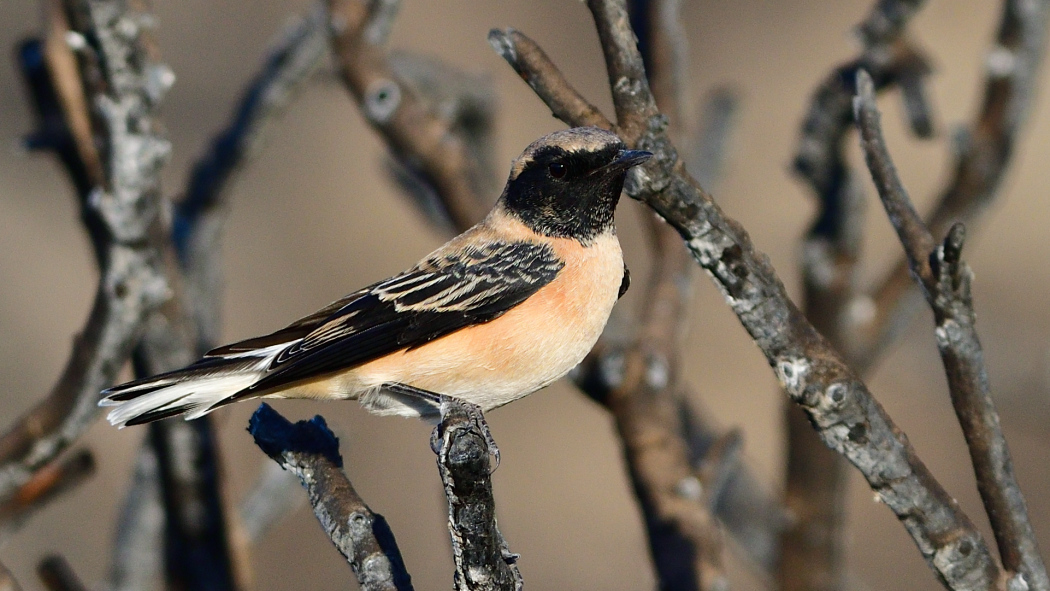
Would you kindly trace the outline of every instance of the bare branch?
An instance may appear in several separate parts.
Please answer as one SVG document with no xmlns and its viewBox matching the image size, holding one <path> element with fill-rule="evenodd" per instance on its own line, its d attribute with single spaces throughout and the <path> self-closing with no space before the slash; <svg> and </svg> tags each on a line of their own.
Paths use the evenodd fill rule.
<svg viewBox="0 0 1050 591">
<path fill-rule="evenodd" d="M 852 109 L 855 72 L 862 67 L 874 72 L 880 90 L 897 85 L 908 88 L 905 95 L 914 130 L 926 135 L 933 130 L 929 107 L 924 99 L 923 80 L 930 70 L 926 57 L 903 36 L 907 22 L 925 2 L 921 0 L 878 0 L 858 29 L 864 45 L 859 57 L 835 68 L 815 90 L 802 125 L 794 166 L 795 172 L 809 185 L 819 203 L 819 211 L 803 242 L 804 311 L 808 320 L 862 374 L 869 365 L 870 335 L 863 328 L 867 300 L 857 294 L 865 204 L 862 181 L 846 157 L 846 138 L 853 124 Z M 814 433 L 808 416 L 793 404 L 785 408 L 787 443 L 785 502 L 796 519 L 782 538 L 777 577 L 780 588 L 786 591 L 844 588 L 844 524 L 847 466 L 841 458 L 826 447 Z"/>
<path fill-rule="evenodd" d="M 11 497 L 0 503 L 0 540 L 5 539 L 22 525 L 28 517 L 56 498 L 78 486 L 94 474 L 95 468 L 94 459 L 90 451 L 82 450 L 67 458 L 49 464 L 38 471 Z"/>
<path fill-rule="evenodd" d="M 453 556 L 456 564 L 455 587 L 458 591 L 521 591 L 523 584 L 516 562 L 518 555 L 511 553 L 496 524 L 495 509 L 491 483 L 491 468 L 488 441 L 484 434 L 480 412 L 459 401 L 447 397 L 441 404 L 441 422 L 435 431 L 433 445 L 438 457 L 438 467 L 449 505 L 449 528 L 452 539 Z"/>
<path fill-rule="evenodd" d="M 666 126 L 666 119 L 658 122 L 649 121 L 654 116 L 659 114 L 650 88 L 638 46 L 638 40 L 632 28 L 625 2 L 612 3 L 599 0 L 588 0 L 587 4 L 592 14 L 599 37 L 605 60 L 617 121 L 616 125 L 620 135 L 639 136 L 651 124 Z"/>
<path fill-rule="evenodd" d="M 728 218 L 711 198 L 686 172 L 663 128 L 661 115 L 648 107 L 652 99 L 644 80 L 628 75 L 609 77 L 618 86 L 637 89 L 636 105 L 639 111 L 633 118 L 648 122 L 641 130 L 632 126 L 616 129 L 630 146 L 654 151 L 655 157 L 628 176 L 627 194 L 648 204 L 677 229 L 700 265 L 710 274 L 743 325 L 768 360 L 786 393 L 806 410 L 825 444 L 848 458 L 862 472 L 873 489 L 901 520 L 932 568 L 949 588 L 987 588 L 996 586 L 1000 572 L 977 529 L 933 477 L 903 435 L 849 366 L 792 303 L 766 257 L 756 252 L 748 234 L 736 222 Z M 629 30 L 607 26 L 611 16 L 625 14 L 624 2 L 592 0 L 598 29 L 617 32 L 602 37 L 605 54 L 618 54 L 607 66 L 610 72 L 641 72 L 641 61 Z"/>
<path fill-rule="evenodd" d="M 942 245 L 938 245 L 914 208 L 897 174 L 883 137 L 871 79 L 862 69 L 857 76 L 856 117 L 868 166 L 885 208 L 908 257 L 912 271 L 924 289 L 927 300 L 934 312 L 937 340 L 947 374 L 952 401 L 969 448 L 980 492 L 1006 569 L 1021 578 L 1017 587 L 1041 590 L 1050 589 L 1050 583 L 1037 546 L 1024 499 L 1013 472 L 1012 462 L 993 402 L 982 350 L 976 331 L 971 291 L 972 272 L 960 258 L 964 237 L 963 224 L 954 225 Z"/>
<path fill-rule="evenodd" d="M 297 476 L 308 494 L 316 516 L 337 549 L 348 561 L 362 589 L 366 591 L 394 590 L 405 591 L 413 588 L 392 532 L 383 517 L 370 509 L 359 496 L 342 470 L 342 459 L 339 453 L 338 440 L 320 416 L 292 424 L 264 402 L 251 417 L 248 429 L 258 446 L 281 466 Z"/>
<path fill-rule="evenodd" d="M 447 122 L 433 115 L 406 85 L 396 77 L 387 62 L 383 46 L 372 43 L 366 36 L 370 18 L 385 12 L 368 10 L 360 0 L 329 0 L 333 47 L 343 79 L 369 122 L 399 158 L 417 160 L 419 169 L 449 205 L 450 216 L 456 226 L 468 227 L 485 215 L 488 201 L 476 194 L 467 171 L 472 164 L 462 141 L 452 133 Z"/>
<path fill-rule="evenodd" d="M 157 455 L 149 444 L 140 447 L 134 469 L 133 478 L 117 521 L 117 530 L 106 591 L 136 591 L 155 588 L 161 583 L 159 574 L 162 569 L 163 550 L 161 542 L 165 525 L 165 517 L 160 488 L 160 479 Z"/>
<path fill-rule="evenodd" d="M 934 236 L 945 235 L 957 221 L 972 227 L 998 195 L 1023 124 L 1030 110 L 1046 45 L 1046 30 L 1050 16 L 1050 1 L 1003 0 L 1003 12 L 995 41 L 987 56 L 984 102 L 957 150 L 954 172 L 926 223 Z M 908 324 L 921 300 L 916 296 L 907 261 L 902 259 L 872 294 L 876 316 L 871 322 L 873 355 L 883 351 Z"/>
<path fill-rule="evenodd" d="M 78 56 L 82 79 L 90 82 L 84 90 L 92 109 L 90 120 L 100 143 L 110 148 L 105 152 L 103 185 L 93 191 L 85 209 L 107 232 L 98 257 L 102 265 L 100 283 L 90 316 L 59 381 L 45 400 L 20 419 L 0 439 L 0 498 L 8 498 L 38 470 L 70 445 L 96 419 L 98 392 L 111 384 L 130 351 L 146 315 L 170 296 L 157 251 L 147 239 L 160 211 L 159 172 L 169 153 L 169 144 L 153 129 L 152 110 L 167 87 L 167 70 L 147 57 L 139 41 L 140 24 L 133 15 L 123 13 L 123 3 L 115 0 L 86 0 L 82 3 L 70 3 L 72 38 L 84 40 Z"/>
<path fill-rule="evenodd" d="M 87 591 L 87 587 L 82 582 L 62 555 L 52 555 L 43 559 L 39 564 L 37 570 L 44 586 L 50 591 Z"/>
<path fill-rule="evenodd" d="M 515 29 L 492 29 L 488 36 L 490 45 L 505 59 L 551 110 L 555 117 L 571 125 L 583 125 L 596 126 L 610 129 L 613 125 L 601 112 L 574 89 L 536 43 Z"/>
</svg>

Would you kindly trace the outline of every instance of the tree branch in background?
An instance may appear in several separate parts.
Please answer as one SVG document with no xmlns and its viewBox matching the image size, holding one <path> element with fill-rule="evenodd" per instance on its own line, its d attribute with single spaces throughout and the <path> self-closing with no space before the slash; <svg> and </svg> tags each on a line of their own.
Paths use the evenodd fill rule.
<svg viewBox="0 0 1050 591">
<path fill-rule="evenodd" d="M 65 12 L 72 27 L 64 38 L 79 45 L 76 60 L 81 70 L 80 77 L 68 80 L 69 71 L 59 67 L 49 68 L 53 90 L 81 87 L 92 110 L 87 116 L 100 144 L 108 147 L 103 157 L 102 184 L 81 196 L 84 214 L 104 230 L 105 240 L 95 243 L 102 272 L 91 314 L 58 383 L 43 401 L 18 420 L 0 439 L 0 499 L 6 499 L 31 478 L 32 474 L 58 456 L 89 427 L 97 416 L 98 392 L 111 385 L 130 352 L 148 314 L 171 296 L 156 248 L 146 239 L 160 209 L 159 172 L 171 148 L 155 130 L 151 112 L 168 86 L 167 70 L 144 55 L 137 34 L 141 27 L 134 17 L 119 12 L 117 3 L 95 0 L 81 4 L 71 1 Z M 91 81 L 82 86 L 80 80 Z"/>
<path fill-rule="evenodd" d="M 413 588 L 392 532 L 382 516 L 371 511 L 357 493 L 343 472 L 338 440 L 320 416 L 292 424 L 264 402 L 251 417 L 248 429 L 258 446 L 282 467 L 296 475 L 307 491 L 316 516 L 337 549 L 348 561 L 363 591 L 406 591 Z"/>
<path fill-rule="evenodd" d="M 623 1 L 589 0 L 598 29 L 618 113 L 631 113 L 626 126 L 620 124 L 615 128 L 630 147 L 651 150 L 656 156 L 627 178 L 627 194 L 648 204 L 677 229 L 699 264 L 710 274 L 733 310 L 769 362 L 786 393 L 806 410 L 825 444 L 847 457 L 863 474 L 873 488 L 904 524 L 933 570 L 949 589 L 995 587 L 1000 572 L 979 532 L 916 455 L 914 449 L 849 366 L 795 307 L 765 256 L 756 252 L 747 232 L 723 213 L 711 197 L 687 173 L 665 131 L 665 119 L 654 106 Z"/>
<path fill-rule="evenodd" d="M 360 0 L 329 0 L 333 47 L 342 77 L 371 125 L 383 137 L 398 159 L 413 161 L 417 169 L 446 201 L 451 219 L 456 227 L 468 227 L 484 216 L 488 208 L 488 200 L 482 198 L 475 192 L 468 169 L 472 166 L 466 146 L 451 130 L 448 122 L 434 116 L 406 85 L 397 78 L 387 61 L 383 44 L 374 42 L 365 33 L 370 30 L 390 28 L 373 24 L 376 18 L 390 19 L 394 10 L 371 10 Z"/>
<path fill-rule="evenodd" d="M 865 202 L 862 178 L 847 161 L 846 138 L 853 125 L 852 107 L 855 73 L 862 68 L 874 73 L 879 91 L 895 86 L 921 89 L 904 93 L 917 99 L 908 103 L 914 132 L 927 135 L 933 130 L 928 105 L 921 100 L 923 78 L 930 70 L 926 58 L 903 35 L 910 18 L 923 6 L 924 0 L 878 0 L 864 21 L 857 28 L 864 45 L 859 57 L 838 67 L 817 87 L 802 125 L 794 170 L 811 188 L 819 204 L 819 212 L 804 240 L 802 264 L 805 316 L 855 370 L 863 374 L 871 363 L 869 336 L 863 329 L 866 299 L 857 297 Z M 780 590 L 795 591 L 841 589 L 845 584 L 844 551 L 845 537 L 846 461 L 825 446 L 814 432 L 806 413 L 791 403 L 784 408 L 787 440 L 785 503 L 795 519 L 781 539 L 777 578 Z"/>
<path fill-rule="evenodd" d="M 176 205 L 173 222 L 173 239 L 184 269 L 186 298 L 197 327 L 198 353 L 204 353 L 220 342 L 222 290 L 222 232 L 226 225 L 232 188 L 239 175 L 260 152 L 271 127 L 312 77 L 329 51 L 327 13 L 319 3 L 304 17 L 291 24 L 276 37 L 260 70 L 248 84 L 226 127 L 214 136 L 207 151 L 195 164 L 188 180 L 185 196 Z"/>
<path fill-rule="evenodd" d="M 160 479 L 157 455 L 148 443 L 140 446 L 134 469 L 131 485 L 126 495 L 117 520 L 116 533 L 106 591 L 138 591 L 155 588 L 162 585 L 160 578 L 163 562 L 163 552 L 162 539 L 165 526 L 165 516 L 160 487 Z"/>
<path fill-rule="evenodd" d="M 945 235 L 957 221 L 972 227 L 998 195 L 1022 127 L 1030 111 L 1045 50 L 1050 4 L 1047 0 L 1022 1 L 1003 0 L 1002 16 L 995 40 L 987 56 L 984 101 L 974 121 L 955 147 L 955 169 L 925 224 L 934 236 Z M 869 324 L 873 351 L 869 355 L 873 358 L 886 349 L 909 323 L 921 302 L 910 275 L 908 262 L 902 259 L 870 295 L 876 314 Z"/>
<path fill-rule="evenodd" d="M 469 404 L 446 398 L 440 406 L 441 422 L 435 431 L 433 444 L 438 458 L 438 467 L 449 506 L 449 526 L 456 569 L 454 581 L 456 591 L 520 591 L 524 585 L 516 562 L 518 555 L 511 553 L 496 524 L 495 507 L 490 477 L 492 469 L 489 456 L 490 448 L 481 423 L 480 411 L 470 408 Z"/>
<path fill-rule="evenodd" d="M 50 463 L 38 471 L 10 498 L 0 504 L 0 543 L 16 530 L 34 513 L 42 508 L 56 498 L 71 490 L 87 480 L 95 471 L 95 461 L 90 451 L 82 450 L 64 459 Z"/>
<path fill-rule="evenodd" d="M 499 193 L 497 164 L 495 133 L 496 93 L 490 76 L 465 72 L 432 56 L 393 50 L 389 57 L 390 67 L 400 81 L 408 87 L 432 115 L 444 121 L 450 132 L 459 138 L 468 154 L 470 164 L 464 171 L 475 193 L 484 201 Z M 404 193 L 412 197 L 414 203 L 435 226 L 448 230 L 449 234 L 455 234 L 456 226 L 450 218 L 451 204 L 446 202 L 446 197 L 438 192 L 417 165 L 419 159 L 410 154 L 402 153 L 388 161 L 391 174 Z"/>
<path fill-rule="evenodd" d="M 221 236 L 227 218 L 229 189 L 236 174 L 257 152 L 269 123 L 273 121 L 316 69 L 329 48 L 324 10 L 320 6 L 282 35 L 258 76 L 252 81 L 237 108 L 230 126 L 215 137 L 208 152 L 193 169 L 185 196 L 176 209 L 172 236 L 181 267 L 170 272 L 184 276 L 182 307 L 173 306 L 167 318 L 155 318 L 146 336 L 139 372 L 145 376 L 183 366 L 216 345 L 221 324 Z M 208 419 L 191 423 L 167 422 L 151 425 L 150 443 L 157 452 L 168 519 L 166 545 L 168 576 L 192 588 L 202 587 L 233 588 L 240 586 L 230 544 L 219 481 L 221 469 L 213 430 Z M 196 466 L 194 471 L 179 471 L 178 466 Z"/>
<path fill-rule="evenodd" d="M 51 555 L 42 560 L 39 564 L 37 570 L 43 584 L 48 591 L 87 591 L 88 587 L 83 584 L 64 557 L 57 555 Z"/>
<path fill-rule="evenodd" d="M 913 273 L 934 313 L 937 340 L 946 371 L 951 398 L 970 452 L 979 490 L 995 535 L 1004 568 L 1019 580 L 1007 583 L 1008 588 L 1023 588 L 1046 591 L 1050 585 L 1029 519 L 1025 501 L 1013 472 L 1012 461 L 992 398 L 990 385 L 976 328 L 971 289 L 973 273 L 960 258 L 965 232 L 962 223 L 954 224 L 943 244 L 939 245 L 916 211 L 898 176 L 884 140 L 870 76 L 863 70 L 857 73 L 856 117 L 868 166 L 889 218 L 897 232 Z"/>
<path fill-rule="evenodd" d="M 680 329 L 692 296 L 692 263 L 675 230 L 649 213 L 645 213 L 653 250 L 653 266 L 644 287 L 646 291 L 635 336 L 625 348 L 608 351 L 615 355 L 623 370 L 601 400 L 615 417 L 632 483 L 646 523 L 650 551 L 661 590 L 721 589 L 727 586 L 722 560 L 722 534 L 713 516 L 707 494 L 690 461 L 690 452 L 681 421 L 678 388 L 680 360 Z M 680 131 L 682 115 L 680 56 L 685 52 L 683 32 L 667 25 L 678 21 L 677 2 L 670 0 L 633 3 L 632 22 L 641 24 L 645 31 L 639 46 L 650 65 L 649 76 L 661 93 L 656 99 L 669 113 L 670 129 Z"/>
</svg>

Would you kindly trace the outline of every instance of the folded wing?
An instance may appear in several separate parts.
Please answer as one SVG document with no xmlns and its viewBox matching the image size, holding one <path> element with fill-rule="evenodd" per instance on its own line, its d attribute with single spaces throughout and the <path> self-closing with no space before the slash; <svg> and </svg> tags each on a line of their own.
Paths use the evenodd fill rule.
<svg viewBox="0 0 1050 591">
<path fill-rule="evenodd" d="M 128 426 L 179 414 L 195 418 L 232 401 L 274 393 L 303 380 L 350 369 L 389 354 L 419 346 L 463 328 L 493 320 L 524 301 L 555 278 L 564 264 L 549 246 L 537 243 L 492 241 L 453 250 L 442 248 L 408 271 L 354 293 L 274 333 L 217 348 L 187 368 L 118 386 L 104 392 L 103 405 L 118 405 L 108 416 L 111 423 Z"/>
</svg>

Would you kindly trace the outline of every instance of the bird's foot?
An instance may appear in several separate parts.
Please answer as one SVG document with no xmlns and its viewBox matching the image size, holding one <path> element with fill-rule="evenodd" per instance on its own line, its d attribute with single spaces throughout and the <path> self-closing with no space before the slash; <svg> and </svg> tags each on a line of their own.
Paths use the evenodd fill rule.
<svg viewBox="0 0 1050 591">
<path fill-rule="evenodd" d="M 476 424 L 484 439 L 488 448 L 487 452 L 493 459 L 493 466 L 489 473 L 495 472 L 500 463 L 500 453 L 491 432 L 482 410 L 479 406 L 457 398 L 399 383 L 392 383 L 385 386 L 389 391 L 419 399 L 437 407 L 441 422 L 435 427 L 431 437 L 431 447 L 434 454 L 439 454 L 442 446 L 444 431 L 443 427 L 450 413 L 454 413 L 458 410 L 466 414 L 468 419 Z"/>
</svg>

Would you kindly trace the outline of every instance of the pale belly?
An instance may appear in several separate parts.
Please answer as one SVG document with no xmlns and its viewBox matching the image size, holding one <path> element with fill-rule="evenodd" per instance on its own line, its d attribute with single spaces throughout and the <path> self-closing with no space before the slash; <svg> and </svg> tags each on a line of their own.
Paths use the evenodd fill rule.
<svg viewBox="0 0 1050 591">
<path fill-rule="evenodd" d="M 357 398 L 374 413 L 414 416 L 421 414 L 420 404 L 409 404 L 379 389 L 382 384 L 399 383 L 465 400 L 488 410 L 508 403 L 537 390 L 565 375 L 585 357 L 600 336 L 618 296 L 623 274 L 622 256 L 615 234 L 598 239 L 608 241 L 561 254 L 567 264 L 553 281 L 524 302 L 493 321 L 461 330 L 423 346 L 384 357 L 341 374 L 299 386 L 283 395 L 317 398 Z"/>
</svg>

